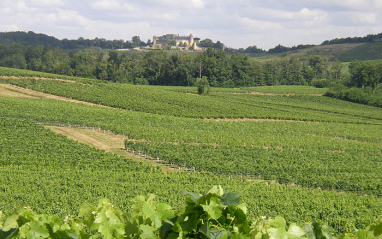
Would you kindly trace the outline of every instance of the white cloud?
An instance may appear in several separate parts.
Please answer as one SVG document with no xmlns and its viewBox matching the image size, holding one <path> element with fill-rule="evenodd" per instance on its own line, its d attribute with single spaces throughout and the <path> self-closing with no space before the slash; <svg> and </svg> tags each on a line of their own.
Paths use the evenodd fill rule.
<svg viewBox="0 0 382 239">
<path fill-rule="evenodd" d="M 178 1 L 170 0 L 155 0 L 157 1 L 152 1 L 152 6 L 158 5 L 157 6 L 176 8 L 179 9 L 199 9 L 204 8 L 205 2 L 204 4 L 204 0 L 176 0 Z"/>
<path fill-rule="evenodd" d="M 204 8 L 204 1 L 202 0 L 191 0 L 191 3 L 193 7 L 198 8 Z"/>
<path fill-rule="evenodd" d="M 62 1 L 64 0 L 31 0 L 27 2 L 33 6 L 38 7 L 42 7 L 46 8 L 47 7 L 58 6 L 63 6 L 66 4 Z"/>
<path fill-rule="evenodd" d="M 51 20 L 50 24 L 53 25 L 56 23 L 59 24 L 69 25 L 86 26 L 90 21 L 86 18 L 81 15 L 77 12 L 72 10 L 60 10 L 56 13 L 47 14 L 46 16 L 42 16 L 42 21 L 47 20 Z"/>
<path fill-rule="evenodd" d="M 377 8 L 381 8 L 382 6 L 382 1 L 378 0 L 345 0 L 347 1 L 341 0 L 324 0 L 323 2 L 329 7 L 335 8 L 339 8 L 343 10 L 358 11 L 373 11 Z"/>
<path fill-rule="evenodd" d="M 275 9 L 267 8 L 252 8 L 247 11 L 246 14 L 251 14 L 256 17 L 260 19 L 271 21 L 281 21 L 281 23 L 284 21 L 301 21 L 305 20 L 324 19 L 326 18 L 327 14 L 326 12 L 318 9 L 314 9 L 312 10 L 305 7 L 302 8 L 296 11 L 291 11 Z"/>
<path fill-rule="evenodd" d="M 331 23 L 334 25 L 345 26 L 362 26 L 373 25 L 377 25 L 379 20 L 377 14 L 375 13 L 369 13 L 349 12 L 338 12 L 332 15 Z M 381 29 L 382 31 L 382 26 Z"/>
<path fill-rule="evenodd" d="M 139 35 L 143 39 L 151 39 L 153 35 L 162 35 L 168 33 L 193 34 L 202 38 L 209 38 L 215 41 L 220 40 L 229 46 L 237 48 L 252 45 L 267 49 L 278 44 L 291 45 L 314 43 L 318 44 L 325 40 L 339 37 L 360 36 L 382 32 L 382 0 L 376 0 L 272 0 L 255 1 L 249 0 L 105 0 L 0 0 L 0 31 L 19 30 L 41 32 L 61 38 L 75 39 L 81 36 L 88 38 L 100 37 L 108 39 L 130 39 L 135 35 Z"/>
<path fill-rule="evenodd" d="M 116 1 L 112 0 L 100 0 L 91 4 L 92 7 L 96 9 L 110 10 L 114 10 L 119 8 L 120 7 L 120 3 Z"/>
<path fill-rule="evenodd" d="M 140 8 L 132 4 L 127 3 L 123 3 L 115 0 L 99 0 L 95 2 L 90 4 L 92 8 L 105 11 L 106 10 L 110 10 L 127 11 L 125 10 L 132 11 L 136 11 Z"/>
<path fill-rule="evenodd" d="M 268 30 L 278 30 L 282 29 L 282 25 L 279 23 L 269 22 L 256 20 L 245 17 L 246 18 L 242 18 L 240 22 L 243 27 L 253 30 L 267 31 Z"/>
</svg>

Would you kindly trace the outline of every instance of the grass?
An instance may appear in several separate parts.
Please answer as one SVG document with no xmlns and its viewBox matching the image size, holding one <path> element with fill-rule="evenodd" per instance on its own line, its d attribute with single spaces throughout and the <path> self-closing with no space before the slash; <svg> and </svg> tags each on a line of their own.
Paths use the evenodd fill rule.
<svg viewBox="0 0 382 239">
<path fill-rule="evenodd" d="M 342 44 L 322 45 L 324 46 L 319 45 L 314 47 L 290 52 L 275 54 L 269 54 L 265 56 L 256 57 L 252 58 L 257 61 L 263 61 L 273 57 L 295 57 L 300 58 L 305 57 L 309 57 L 313 55 L 320 55 L 326 58 L 331 61 L 333 61 L 337 59 L 343 62 L 349 62 L 356 59 L 361 60 L 377 60 L 382 59 L 382 42 L 374 42 L 372 43 L 348 43 Z"/>
<path fill-rule="evenodd" d="M 382 59 L 382 42 L 374 42 L 372 43 L 368 43 L 362 44 L 339 55 L 338 57 L 340 61 L 349 62 L 353 60 L 378 60 Z"/>
</svg>

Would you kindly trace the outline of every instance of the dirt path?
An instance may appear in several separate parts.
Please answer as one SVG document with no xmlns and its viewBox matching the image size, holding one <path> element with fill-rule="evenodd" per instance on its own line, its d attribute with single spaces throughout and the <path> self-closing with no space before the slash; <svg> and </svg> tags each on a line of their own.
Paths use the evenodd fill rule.
<svg viewBox="0 0 382 239">
<path fill-rule="evenodd" d="M 73 80 L 62 79 L 56 78 L 58 79 L 54 78 L 50 78 L 38 77 L 23 77 L 17 76 L 19 77 L 13 76 L 2 76 L 4 75 L 0 76 L 1 79 L 26 79 L 43 80 L 52 80 L 64 82 L 75 83 L 77 82 Z"/>
<path fill-rule="evenodd" d="M 78 128 L 55 126 L 44 126 L 47 128 L 58 134 L 61 134 L 80 143 L 86 144 L 93 147 L 121 156 L 134 160 L 150 164 L 157 166 L 160 166 L 163 170 L 168 172 L 173 171 L 190 171 L 190 170 L 166 163 L 165 161 L 153 158 L 149 156 L 140 154 L 137 152 L 131 152 L 125 151 L 124 140 L 128 138 L 123 135 L 117 135 L 109 131 L 102 130 L 89 127 L 90 128 Z M 131 139 L 131 141 L 140 141 L 142 140 L 137 140 Z"/>
<path fill-rule="evenodd" d="M 8 87 L 10 85 L 0 84 L 0 96 L 5 97 L 13 97 L 30 98 L 39 98 L 34 96 L 25 94 Z"/>
<path fill-rule="evenodd" d="M 6 90 L 14 92 L 14 95 L 13 97 L 17 97 L 15 94 L 18 93 L 19 97 L 29 97 L 38 98 L 53 99 L 82 104 L 107 108 L 110 108 L 117 109 L 115 108 L 103 105 L 96 104 L 84 101 L 76 100 L 54 95 L 28 89 L 8 84 L 0 84 L 0 89 Z M 4 95 L 1 95 L 0 91 L 0 96 L 5 96 L 6 96 L 4 92 Z"/>
<path fill-rule="evenodd" d="M 74 128 L 60 127 L 48 126 L 46 127 L 57 133 L 62 134 L 68 137 L 69 138 L 76 140 L 82 143 L 89 144 L 87 145 L 93 146 L 99 149 L 105 150 L 106 152 L 110 152 L 110 150 L 117 146 L 115 144 L 114 147 L 110 145 L 108 145 L 86 134 L 82 133 L 77 130 L 72 129 Z"/>
</svg>

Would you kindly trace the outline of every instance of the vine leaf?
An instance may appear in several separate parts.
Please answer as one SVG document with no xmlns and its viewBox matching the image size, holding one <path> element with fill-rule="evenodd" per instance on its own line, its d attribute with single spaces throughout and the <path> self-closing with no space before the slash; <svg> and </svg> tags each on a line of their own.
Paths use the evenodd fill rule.
<svg viewBox="0 0 382 239">
<path fill-rule="evenodd" d="M 153 227 L 146 225 L 140 225 L 139 227 L 142 232 L 142 234 L 140 236 L 141 239 L 155 239 L 157 238 L 154 232 L 156 229 Z"/>
<path fill-rule="evenodd" d="M 9 217 L 8 217 L 3 226 L 3 231 L 8 231 L 14 228 L 18 228 L 19 226 L 17 221 L 19 217 L 17 214 L 14 214 Z"/>
<path fill-rule="evenodd" d="M 212 197 L 208 205 L 202 205 L 203 209 L 209 214 L 211 218 L 216 220 L 221 217 L 222 213 L 223 206 L 220 203 L 219 199 Z"/>
<path fill-rule="evenodd" d="M 220 201 L 222 205 L 227 206 L 235 206 L 240 205 L 240 200 L 241 194 L 239 193 L 234 192 L 224 193 Z"/>
</svg>

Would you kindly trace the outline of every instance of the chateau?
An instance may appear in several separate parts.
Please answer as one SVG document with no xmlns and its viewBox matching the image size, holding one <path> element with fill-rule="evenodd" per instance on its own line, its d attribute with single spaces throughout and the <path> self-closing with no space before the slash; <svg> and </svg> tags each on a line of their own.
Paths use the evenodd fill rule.
<svg viewBox="0 0 382 239">
<path fill-rule="evenodd" d="M 189 47 L 196 46 L 193 35 L 191 34 L 188 36 L 179 36 L 179 34 L 165 34 L 167 35 L 159 36 L 154 36 L 153 39 L 153 47 L 157 47 L 157 46 L 161 47 L 166 46 L 169 40 L 174 40 L 176 41 L 176 45 L 177 47 L 180 43 L 182 44 L 186 43 L 188 48 Z"/>
</svg>

